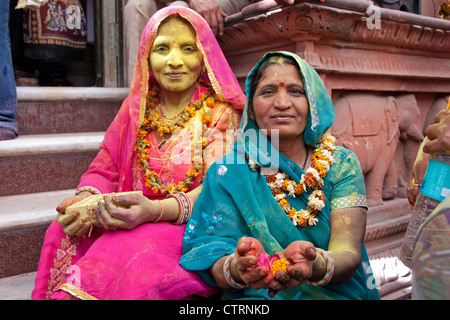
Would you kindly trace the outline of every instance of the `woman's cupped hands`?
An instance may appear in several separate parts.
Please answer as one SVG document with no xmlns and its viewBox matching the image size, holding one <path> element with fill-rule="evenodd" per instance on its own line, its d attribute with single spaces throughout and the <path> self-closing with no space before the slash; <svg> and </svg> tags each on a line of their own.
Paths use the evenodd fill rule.
<svg viewBox="0 0 450 320">
<path fill-rule="evenodd" d="M 281 258 L 290 262 L 285 271 L 278 270 L 272 275 L 269 267 L 265 265 L 258 265 L 259 258 L 262 254 L 266 254 L 262 245 L 257 239 L 249 237 L 244 237 L 239 240 L 234 254 L 234 258 L 231 262 L 230 268 L 231 276 L 238 282 L 247 284 L 255 289 L 268 289 L 270 297 L 274 297 L 278 291 L 296 287 L 300 285 L 306 280 L 311 278 L 313 270 L 313 262 L 316 257 L 316 252 L 315 247 L 312 243 L 305 241 L 294 241 L 277 255 Z"/>
<path fill-rule="evenodd" d="M 58 206 L 56 210 L 58 212 L 56 220 L 63 228 L 64 232 L 68 235 L 83 236 L 87 235 L 93 226 L 101 227 L 109 230 L 124 229 L 129 230 L 134 228 L 143 223 L 155 221 L 161 212 L 161 205 L 156 201 L 152 201 L 142 195 L 136 194 L 124 194 L 122 195 L 104 196 L 104 202 L 99 202 L 91 209 L 95 216 L 94 218 L 87 213 L 81 213 L 78 211 L 72 211 L 66 214 L 66 210 L 69 206 L 82 200 L 81 197 L 74 196 L 64 199 Z"/>
</svg>

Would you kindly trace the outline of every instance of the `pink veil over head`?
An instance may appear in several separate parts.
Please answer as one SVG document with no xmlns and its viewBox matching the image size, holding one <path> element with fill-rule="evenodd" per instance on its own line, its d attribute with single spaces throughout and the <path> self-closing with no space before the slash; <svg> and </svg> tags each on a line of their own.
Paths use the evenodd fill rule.
<svg viewBox="0 0 450 320">
<path fill-rule="evenodd" d="M 90 174 L 83 175 L 78 187 L 87 185 L 95 187 L 103 193 L 127 191 L 131 190 L 131 178 L 129 169 L 132 164 L 133 151 L 137 136 L 137 131 L 143 122 L 146 105 L 146 97 L 149 89 L 155 80 L 148 62 L 149 53 L 161 22 L 170 15 L 178 15 L 190 22 L 197 33 L 197 46 L 201 50 L 206 71 L 202 79 L 211 83 L 216 93 L 222 101 L 230 103 L 235 110 L 243 110 L 246 98 L 207 22 L 197 13 L 189 8 L 179 7 L 166 7 L 156 12 L 149 20 L 141 36 L 137 59 L 129 94 L 107 132 L 100 148 L 107 150 L 112 162 L 118 168 L 95 168 L 91 166 Z M 104 178 L 107 173 L 112 171 L 111 175 L 115 175 L 118 170 L 119 175 Z M 94 175 L 97 170 L 102 171 L 102 175 Z M 110 184 L 114 180 L 116 185 Z"/>
<path fill-rule="evenodd" d="M 139 111 L 139 124 L 142 123 L 145 110 L 145 101 L 149 86 L 153 83 L 154 77 L 148 63 L 148 56 L 152 45 L 157 33 L 159 26 L 164 19 L 171 15 L 179 15 L 191 23 L 195 30 L 197 35 L 197 46 L 202 51 L 203 59 L 207 71 L 202 79 L 211 83 L 217 95 L 224 101 L 229 102 L 233 105 L 234 109 L 243 110 L 245 103 L 245 97 L 214 35 L 207 22 L 197 13 L 189 8 L 181 7 L 167 7 L 158 11 L 151 17 L 143 31 L 140 42 L 136 64 L 130 89 L 131 109 L 135 112 Z"/>
</svg>

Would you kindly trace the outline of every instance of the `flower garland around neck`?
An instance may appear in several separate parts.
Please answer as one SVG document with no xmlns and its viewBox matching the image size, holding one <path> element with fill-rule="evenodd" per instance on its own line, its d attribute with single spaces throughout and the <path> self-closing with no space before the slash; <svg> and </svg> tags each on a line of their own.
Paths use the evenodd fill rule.
<svg viewBox="0 0 450 320">
<path fill-rule="evenodd" d="M 165 194 L 172 194 L 180 192 L 185 192 L 193 183 L 194 178 L 198 176 L 202 170 L 203 166 L 203 159 L 193 159 L 192 167 L 187 172 L 187 176 L 182 179 L 179 183 L 173 183 L 166 185 L 163 184 L 160 176 L 162 170 L 158 173 L 150 168 L 149 161 L 150 141 L 146 138 L 150 131 L 156 131 L 163 138 L 165 133 L 172 134 L 175 130 L 184 128 L 190 118 L 194 116 L 198 110 L 204 106 L 210 109 L 215 106 L 215 102 L 219 99 L 211 85 L 203 82 L 201 84 L 208 87 L 206 94 L 200 93 L 199 99 L 191 102 L 179 115 L 175 117 L 173 122 L 161 118 L 155 110 L 159 102 L 160 88 L 154 84 L 150 89 L 147 94 L 145 114 L 143 122 L 137 133 L 136 143 L 134 149 L 137 153 L 138 161 L 143 167 L 143 172 L 145 180 L 145 186 L 153 191 L 154 195 L 160 193 Z M 202 113 L 202 135 L 211 122 L 211 115 L 208 110 L 207 112 Z M 202 148 L 205 149 L 209 142 L 202 138 Z"/>
<path fill-rule="evenodd" d="M 322 138 L 320 143 L 313 153 L 311 165 L 305 172 L 298 183 L 290 179 L 288 175 L 280 170 L 275 175 L 266 175 L 265 178 L 272 193 L 278 203 L 286 213 L 295 226 L 299 226 L 304 227 L 308 225 L 313 227 L 319 220 L 315 217 L 325 206 L 326 199 L 322 190 L 324 183 L 323 179 L 328 172 L 331 166 L 335 161 L 332 154 L 335 148 L 336 139 L 331 134 L 325 134 Z M 299 210 L 291 206 L 286 198 L 286 192 L 288 197 L 294 197 L 308 191 L 313 190 L 311 194 L 308 198 L 307 208 Z M 255 171 L 259 166 L 253 160 L 249 159 L 250 168 Z"/>
</svg>

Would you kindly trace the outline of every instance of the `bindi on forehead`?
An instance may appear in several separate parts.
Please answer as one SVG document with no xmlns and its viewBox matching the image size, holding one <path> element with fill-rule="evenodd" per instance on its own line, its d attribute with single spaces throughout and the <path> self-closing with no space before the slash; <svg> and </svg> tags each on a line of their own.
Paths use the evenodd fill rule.
<svg viewBox="0 0 450 320">
<path fill-rule="evenodd" d="M 285 86 L 284 82 L 280 82 L 279 85 L 279 87 L 284 87 Z"/>
</svg>

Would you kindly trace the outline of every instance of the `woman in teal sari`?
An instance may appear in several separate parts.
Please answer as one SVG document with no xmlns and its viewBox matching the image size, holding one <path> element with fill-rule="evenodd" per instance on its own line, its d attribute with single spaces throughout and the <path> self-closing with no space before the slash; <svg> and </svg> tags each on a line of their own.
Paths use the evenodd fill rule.
<svg viewBox="0 0 450 320">
<path fill-rule="evenodd" d="M 327 92 L 317 73 L 299 57 L 289 52 L 273 52 L 265 55 L 247 77 L 246 86 L 247 101 L 240 127 L 241 133 L 231 152 L 211 166 L 203 183 L 203 188 L 185 232 L 182 257 L 180 263 L 185 269 L 197 271 L 206 282 L 224 289 L 223 299 L 380 299 L 363 242 L 366 224 L 366 200 L 362 172 L 356 156 L 348 150 L 334 145 L 335 139 L 326 133 L 334 121 L 334 108 Z"/>
</svg>

